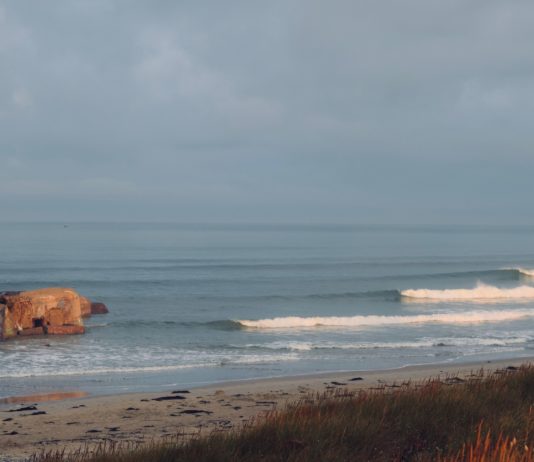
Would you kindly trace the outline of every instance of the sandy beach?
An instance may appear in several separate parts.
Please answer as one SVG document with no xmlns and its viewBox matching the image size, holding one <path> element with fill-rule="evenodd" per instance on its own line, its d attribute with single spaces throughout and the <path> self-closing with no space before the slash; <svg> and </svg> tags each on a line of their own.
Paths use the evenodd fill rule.
<svg viewBox="0 0 534 462">
<path fill-rule="evenodd" d="M 521 359 L 405 367 L 393 370 L 340 372 L 249 381 L 230 382 L 187 390 L 169 390 L 163 393 L 140 393 L 91 397 L 75 391 L 70 394 L 45 395 L 22 398 L 15 397 L 0 404 L 0 461 L 23 460 L 36 452 L 65 449 L 69 451 L 88 446 L 93 447 L 105 441 L 140 443 L 181 435 L 191 436 L 217 431 L 236 429 L 271 410 L 283 407 L 285 403 L 305 398 L 312 394 L 338 389 L 350 391 L 392 387 L 411 382 L 418 382 L 431 378 L 457 383 L 482 369 L 489 371 L 500 370 L 531 362 L 534 358 Z"/>
</svg>

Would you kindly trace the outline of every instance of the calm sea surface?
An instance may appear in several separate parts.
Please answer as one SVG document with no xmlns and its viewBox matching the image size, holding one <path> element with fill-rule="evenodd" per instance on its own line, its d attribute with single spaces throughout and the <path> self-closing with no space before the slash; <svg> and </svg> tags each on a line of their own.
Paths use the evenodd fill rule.
<svg viewBox="0 0 534 462">
<path fill-rule="evenodd" d="M 85 336 L 28 338 L 0 343 L 0 397 L 37 392 L 80 389 L 95 393 L 111 393 L 195 385 L 234 379 L 302 374 L 324 371 L 381 369 L 416 364 L 527 356 L 534 354 L 534 227 L 352 226 L 237 226 L 150 224 L 17 224 L 0 224 L 0 290 L 25 290 L 50 286 L 68 286 L 96 301 L 106 302 L 112 312 L 89 319 Z"/>
</svg>

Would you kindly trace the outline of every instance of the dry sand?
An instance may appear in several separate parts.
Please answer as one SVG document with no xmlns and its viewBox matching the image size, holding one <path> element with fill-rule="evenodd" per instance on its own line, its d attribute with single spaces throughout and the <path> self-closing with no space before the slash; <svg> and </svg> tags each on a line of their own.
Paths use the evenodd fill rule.
<svg viewBox="0 0 534 462">
<path fill-rule="evenodd" d="M 143 393 L 90 397 L 83 397 L 83 393 L 75 392 L 71 395 L 44 395 L 13 399 L 0 405 L 0 462 L 22 460 L 36 452 L 67 449 L 74 450 L 86 445 L 93 447 L 105 441 L 142 443 L 163 438 L 171 438 L 177 434 L 194 435 L 239 428 L 252 419 L 260 418 L 266 411 L 283 407 L 284 403 L 300 399 L 314 393 L 337 389 L 352 391 L 360 389 L 381 388 L 408 382 L 417 382 L 430 378 L 439 378 L 445 380 L 464 379 L 483 368 L 487 371 L 516 367 L 522 364 L 534 361 L 534 357 L 522 359 L 447 365 L 413 366 L 392 370 L 365 372 L 343 372 L 225 383 L 217 385 L 187 390 L 171 390 L 161 393 Z M 155 400 L 162 397 L 167 399 Z"/>
</svg>

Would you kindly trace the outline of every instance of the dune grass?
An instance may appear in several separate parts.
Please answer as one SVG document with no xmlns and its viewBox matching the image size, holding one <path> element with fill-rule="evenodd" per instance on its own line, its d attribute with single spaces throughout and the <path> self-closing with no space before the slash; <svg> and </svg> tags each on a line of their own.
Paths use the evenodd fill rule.
<svg viewBox="0 0 534 462">
<path fill-rule="evenodd" d="M 405 461 L 476 462 L 491 461 L 534 462 L 534 432 L 534 366 L 524 366 L 518 369 L 512 368 L 488 375 L 481 371 L 465 381 L 452 377 L 445 381 L 433 380 L 374 390 L 363 391 L 353 394 L 340 391 L 311 397 L 289 405 L 283 410 L 273 411 L 264 418 L 237 431 L 222 433 L 186 440 L 178 437 L 173 441 L 138 447 L 103 445 L 94 454 L 87 450 L 72 454 L 44 454 L 34 457 L 33 462 L 168 462 L 187 461 L 196 462 L 273 461 L 316 462 L 331 461 Z"/>
</svg>

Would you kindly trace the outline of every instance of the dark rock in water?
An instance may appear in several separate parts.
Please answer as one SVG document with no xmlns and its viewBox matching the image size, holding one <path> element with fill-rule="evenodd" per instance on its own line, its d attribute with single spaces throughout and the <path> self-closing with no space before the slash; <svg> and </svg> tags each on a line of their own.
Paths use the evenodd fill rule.
<svg viewBox="0 0 534 462">
<path fill-rule="evenodd" d="M 187 399 L 184 397 L 179 395 L 176 395 L 172 396 L 165 396 L 152 399 L 154 401 L 160 401 L 177 400 L 182 400 Z"/>
<path fill-rule="evenodd" d="M 91 313 L 92 315 L 105 314 L 109 313 L 109 310 L 105 304 L 100 302 L 94 302 L 92 303 L 91 304 Z"/>
</svg>

